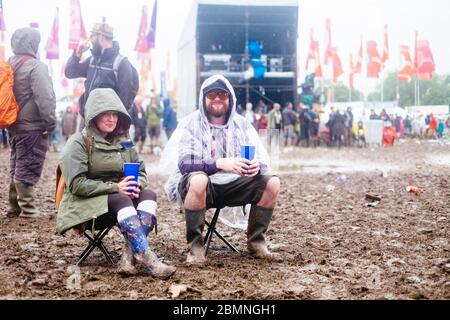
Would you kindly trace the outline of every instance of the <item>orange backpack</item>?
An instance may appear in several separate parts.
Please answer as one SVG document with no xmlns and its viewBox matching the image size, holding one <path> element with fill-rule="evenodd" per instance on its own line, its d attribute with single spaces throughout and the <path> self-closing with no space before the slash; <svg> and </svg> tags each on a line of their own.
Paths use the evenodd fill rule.
<svg viewBox="0 0 450 320">
<path fill-rule="evenodd" d="M 13 90 L 14 82 L 14 72 L 18 70 L 25 62 L 32 57 L 24 56 L 14 70 L 10 64 L 5 61 L 0 61 L 0 129 L 4 129 L 7 128 L 16 122 L 18 114 L 20 110 L 15 98 Z"/>
</svg>

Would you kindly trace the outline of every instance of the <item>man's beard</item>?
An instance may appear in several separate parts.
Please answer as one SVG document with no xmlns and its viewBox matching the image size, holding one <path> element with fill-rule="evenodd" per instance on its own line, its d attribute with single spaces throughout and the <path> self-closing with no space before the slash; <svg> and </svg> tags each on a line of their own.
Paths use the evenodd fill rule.
<svg viewBox="0 0 450 320">
<path fill-rule="evenodd" d="M 97 40 L 92 46 L 91 52 L 94 57 L 100 57 L 102 53 L 102 47 L 98 42 Z"/>
<path fill-rule="evenodd" d="M 219 118 L 227 114 L 228 110 L 228 105 L 224 103 L 220 109 L 214 108 L 211 103 L 206 105 L 206 109 L 207 115 Z"/>
</svg>

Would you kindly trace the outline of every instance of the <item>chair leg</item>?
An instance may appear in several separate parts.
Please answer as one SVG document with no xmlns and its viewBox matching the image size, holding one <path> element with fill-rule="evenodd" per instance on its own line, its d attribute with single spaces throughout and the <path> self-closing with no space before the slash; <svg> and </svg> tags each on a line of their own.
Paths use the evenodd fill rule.
<svg viewBox="0 0 450 320">
<path fill-rule="evenodd" d="M 77 264 L 78 266 L 82 264 L 86 258 L 90 255 L 93 250 L 97 247 L 101 250 L 107 260 L 110 264 L 114 264 L 112 257 L 110 253 L 107 249 L 105 245 L 103 244 L 102 240 L 107 234 L 111 229 L 113 225 L 107 228 L 102 230 L 98 233 L 92 238 L 86 231 L 84 234 L 86 238 L 88 238 L 89 242 L 88 246 L 86 248 L 80 256 L 78 261 Z"/>
<path fill-rule="evenodd" d="M 207 256 L 213 234 L 214 233 L 231 249 L 235 252 L 239 251 L 229 242 L 217 231 L 215 227 L 220 213 L 220 208 L 217 208 L 211 221 L 212 222 L 205 222 L 208 228 L 205 240 L 206 240 L 205 245 L 205 257 Z"/>
</svg>

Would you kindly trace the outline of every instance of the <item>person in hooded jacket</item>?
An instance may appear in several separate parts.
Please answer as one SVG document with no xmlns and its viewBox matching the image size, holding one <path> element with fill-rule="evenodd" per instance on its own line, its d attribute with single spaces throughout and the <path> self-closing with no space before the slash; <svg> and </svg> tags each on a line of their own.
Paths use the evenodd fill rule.
<svg viewBox="0 0 450 320">
<path fill-rule="evenodd" d="M 119 271 L 125 273 L 135 273 L 135 263 L 142 265 L 147 273 L 155 277 L 166 278 L 172 275 L 176 269 L 161 262 L 152 249 L 147 238 L 157 223 L 156 212 L 156 194 L 147 188 L 147 178 L 144 162 L 140 160 L 129 135 L 129 129 L 131 122 L 131 118 L 117 95 L 112 89 L 106 88 L 92 90 L 86 103 L 85 116 L 85 127 L 83 131 L 72 135 L 66 144 L 61 154 L 60 165 L 66 185 L 57 216 L 57 232 L 63 234 L 68 230 L 74 228 L 80 230 L 106 227 L 112 224 L 116 224 L 126 239 L 122 254 L 122 258 L 119 267 Z M 124 177 L 123 165 L 130 162 L 140 164 L 137 186 L 131 177 Z M 91 141 L 91 149 L 86 146 L 85 137 Z"/>
<path fill-rule="evenodd" d="M 236 98 L 234 90 L 228 80 L 221 75 L 215 75 L 205 80 L 200 90 L 199 99 L 199 109 L 182 120 L 166 146 L 161 161 L 170 175 L 165 187 L 169 199 L 183 205 L 186 224 L 186 238 L 189 248 L 186 264 L 202 267 L 206 261 L 202 231 L 205 225 L 205 213 L 207 209 L 240 206 L 251 203 L 247 231 L 247 248 L 252 255 L 258 258 L 279 259 L 280 257 L 268 250 L 264 235 L 268 228 L 278 197 L 280 185 L 279 178 L 270 174 L 268 155 L 250 121 L 236 112 Z M 240 146 L 251 144 L 256 145 L 254 161 L 241 158 Z"/>
<path fill-rule="evenodd" d="M 112 88 L 117 94 L 128 112 L 132 107 L 136 93 L 133 87 L 134 80 L 132 66 L 130 62 L 125 58 L 120 62 L 117 72 L 117 80 L 114 70 L 114 61 L 119 54 L 120 48 L 118 41 L 113 41 L 114 36 L 112 27 L 105 23 L 96 23 L 91 31 L 90 39 L 87 43 L 80 43 L 79 47 L 75 50 L 69 59 L 65 67 L 65 76 L 69 79 L 82 78 L 86 78 L 84 84 L 85 90 L 79 101 L 80 107 L 80 115 L 84 118 L 85 105 L 91 91 L 97 88 Z M 81 62 L 82 53 L 89 49 L 89 41 L 92 45 L 91 56 Z"/>
<path fill-rule="evenodd" d="M 7 217 L 41 217 L 34 203 L 33 190 L 41 175 L 46 155 L 49 145 L 49 136 L 56 126 L 56 120 L 54 115 L 56 106 L 55 94 L 53 88 L 52 80 L 49 75 L 47 66 L 38 59 L 38 51 L 40 40 L 40 32 L 33 28 L 21 28 L 14 32 L 11 39 L 11 45 L 14 55 L 8 60 L 14 71 L 14 83 L 13 92 L 20 109 L 15 123 L 9 127 L 11 153 L 10 158 L 10 168 L 9 207 L 7 211 Z"/>
</svg>

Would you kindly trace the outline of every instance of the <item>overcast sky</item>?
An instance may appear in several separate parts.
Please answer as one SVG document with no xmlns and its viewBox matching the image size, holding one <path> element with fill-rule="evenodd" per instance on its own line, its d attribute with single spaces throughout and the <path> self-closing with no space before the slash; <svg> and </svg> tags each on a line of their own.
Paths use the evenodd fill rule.
<svg viewBox="0 0 450 320">
<path fill-rule="evenodd" d="M 411 53 L 414 45 L 414 30 L 419 31 L 419 38 L 429 40 L 436 64 L 436 72 L 450 74 L 450 0 L 411 0 L 407 1 L 381 0 L 299 0 L 299 64 L 303 72 L 307 50 L 309 45 L 309 29 L 314 28 L 315 36 L 319 42 L 322 57 L 325 43 L 325 18 L 330 17 L 332 24 L 332 44 L 337 47 L 345 70 L 348 70 L 348 56 L 350 52 L 355 56 L 358 50 L 361 36 L 366 40 L 376 40 L 381 54 L 383 41 L 383 25 L 389 24 L 390 59 L 387 64 L 387 69 L 393 70 L 398 67 L 400 44 L 410 45 Z M 106 17 L 108 23 L 114 26 L 116 38 L 119 42 L 123 53 L 133 61 L 136 56 L 134 50 L 142 6 L 147 5 L 150 16 L 154 0 L 129 0 L 125 1 L 99 0 L 80 0 L 81 8 L 86 29 L 89 31 L 94 23 L 101 21 L 102 17 Z M 60 57 L 65 61 L 70 54 L 67 48 L 69 12 L 69 0 L 3 0 L 4 13 L 6 24 L 8 45 L 12 31 L 33 22 L 39 23 L 42 38 L 41 43 L 41 56 L 46 55 L 43 51 L 53 20 L 56 6 L 60 8 Z M 170 49 L 172 65 L 176 65 L 176 53 L 177 41 L 194 0 L 159 0 L 158 5 L 158 13 L 156 43 L 154 54 L 154 70 L 161 70 L 165 68 L 166 53 Z M 345 74 L 339 79 L 346 80 Z M 59 62 L 54 69 L 60 68 Z"/>
</svg>

